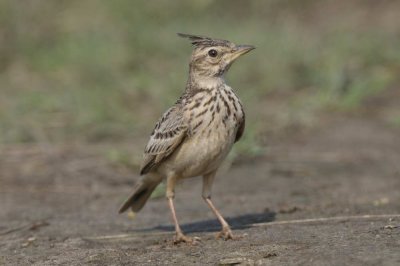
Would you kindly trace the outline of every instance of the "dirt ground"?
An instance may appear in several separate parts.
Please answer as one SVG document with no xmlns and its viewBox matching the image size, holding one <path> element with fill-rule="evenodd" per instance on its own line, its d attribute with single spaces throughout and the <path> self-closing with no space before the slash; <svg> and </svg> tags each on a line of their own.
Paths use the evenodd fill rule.
<svg viewBox="0 0 400 266">
<path fill-rule="evenodd" d="M 369 109 L 365 113 L 324 118 L 324 123 L 312 130 L 267 143 L 266 155 L 260 158 L 243 160 L 218 175 L 214 187 L 214 200 L 233 227 L 235 234 L 242 237 L 233 241 L 216 240 L 214 236 L 219 229 L 218 223 L 200 197 L 201 179 L 187 180 L 178 187 L 176 202 L 178 216 L 185 232 L 202 239 L 197 246 L 172 245 L 173 229 L 165 198 L 151 200 L 134 219 L 116 213 L 120 204 L 130 192 L 137 175 L 115 168 L 93 148 L 71 145 L 67 147 L 43 147 L 11 146 L 2 148 L 0 163 L 0 265 L 217 265 L 400 265 L 400 129 L 387 126 L 378 116 L 383 112 Z M 376 99 L 366 107 L 373 108 L 380 99 Z"/>
</svg>

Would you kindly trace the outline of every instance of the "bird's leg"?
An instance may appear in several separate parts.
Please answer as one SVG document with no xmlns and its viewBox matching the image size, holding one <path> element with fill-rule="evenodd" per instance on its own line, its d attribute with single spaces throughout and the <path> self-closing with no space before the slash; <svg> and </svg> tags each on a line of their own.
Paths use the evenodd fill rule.
<svg viewBox="0 0 400 266">
<path fill-rule="evenodd" d="M 217 238 L 222 238 L 226 240 L 230 239 L 234 239 L 236 237 L 234 237 L 229 225 L 223 217 L 215 207 L 212 202 L 210 198 L 204 198 L 206 202 L 212 210 L 217 217 L 220 222 L 222 226 L 222 230 L 219 234 L 218 232 Z"/>
<path fill-rule="evenodd" d="M 173 201 L 174 197 L 174 189 L 176 181 L 176 177 L 171 177 L 167 178 L 167 185 L 166 196 L 168 200 L 170 210 L 171 210 L 173 220 L 175 227 L 176 234 L 174 240 L 174 244 L 179 244 L 177 243 L 184 242 L 194 244 L 195 244 L 197 239 L 193 239 L 184 235 L 181 229 L 176 216 L 176 213 Z"/>
<path fill-rule="evenodd" d="M 211 189 L 212 185 L 216 172 L 211 173 L 203 176 L 203 187 L 202 196 L 205 201 L 211 209 L 216 216 L 222 226 L 222 230 L 217 236 L 217 238 L 222 238 L 226 240 L 230 239 L 234 239 L 234 237 L 229 225 L 214 205 L 211 200 Z"/>
<path fill-rule="evenodd" d="M 181 242 L 192 243 L 193 243 L 193 239 L 184 235 L 180 227 L 177 219 L 175 210 L 173 202 L 173 198 L 168 198 L 169 203 L 169 207 L 170 207 L 174 223 L 175 227 L 176 234 L 174 240 L 174 244 L 177 244 Z"/>
</svg>

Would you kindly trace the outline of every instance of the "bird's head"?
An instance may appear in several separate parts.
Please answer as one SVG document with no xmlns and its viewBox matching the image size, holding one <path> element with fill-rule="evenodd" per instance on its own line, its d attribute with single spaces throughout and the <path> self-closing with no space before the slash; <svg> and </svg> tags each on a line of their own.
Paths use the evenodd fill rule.
<svg viewBox="0 0 400 266">
<path fill-rule="evenodd" d="M 236 59 L 254 49 L 256 47 L 249 45 L 237 45 L 227 40 L 213 39 L 208 37 L 193 35 L 178 33 L 179 36 L 190 40 L 194 47 L 194 49 L 190 61 L 190 74 L 199 77 L 209 78 L 216 77 L 222 77 Z"/>
</svg>

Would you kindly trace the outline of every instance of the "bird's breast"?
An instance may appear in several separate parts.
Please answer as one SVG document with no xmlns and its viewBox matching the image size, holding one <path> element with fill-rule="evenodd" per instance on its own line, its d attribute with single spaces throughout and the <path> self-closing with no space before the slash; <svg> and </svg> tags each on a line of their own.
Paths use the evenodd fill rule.
<svg viewBox="0 0 400 266">
<path fill-rule="evenodd" d="M 244 115 L 240 101 L 233 92 L 232 89 L 226 86 L 218 90 L 196 95 L 186 107 L 186 114 L 189 126 L 188 132 L 188 136 L 175 155 L 174 160 L 182 167 L 182 176 L 195 176 L 207 173 L 218 168 L 233 146 L 241 119 L 244 119 Z"/>
<path fill-rule="evenodd" d="M 218 135 L 222 135 L 223 138 L 227 138 L 235 136 L 239 125 L 244 118 L 244 114 L 241 102 L 230 87 L 224 85 L 217 89 L 196 95 L 188 105 L 186 114 L 189 126 L 189 135 L 194 137 L 197 135 L 207 138 Z"/>
</svg>

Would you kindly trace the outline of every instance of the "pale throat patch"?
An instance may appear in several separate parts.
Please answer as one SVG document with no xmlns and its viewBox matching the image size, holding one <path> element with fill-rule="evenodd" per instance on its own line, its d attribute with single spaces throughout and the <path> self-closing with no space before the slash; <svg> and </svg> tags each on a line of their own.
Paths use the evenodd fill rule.
<svg viewBox="0 0 400 266">
<path fill-rule="evenodd" d="M 224 80 L 222 77 L 208 77 L 206 78 L 201 78 L 195 81 L 197 82 L 198 87 L 205 89 L 213 89 L 219 87 L 226 82 Z"/>
</svg>

